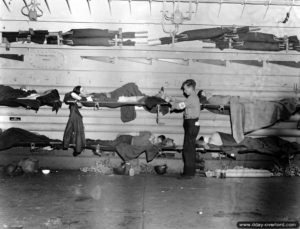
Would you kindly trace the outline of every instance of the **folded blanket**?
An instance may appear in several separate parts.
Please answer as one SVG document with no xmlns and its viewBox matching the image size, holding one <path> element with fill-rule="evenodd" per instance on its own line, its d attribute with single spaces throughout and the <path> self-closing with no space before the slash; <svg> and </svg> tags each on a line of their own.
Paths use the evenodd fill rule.
<svg viewBox="0 0 300 229">
<path fill-rule="evenodd" d="M 234 138 L 237 143 L 241 142 L 244 138 L 244 134 L 263 128 L 268 127 L 275 124 L 277 121 L 281 121 L 289 119 L 293 113 L 295 113 L 297 105 L 297 98 L 287 98 L 277 101 L 266 101 L 243 98 L 236 96 L 230 96 L 214 95 L 207 100 L 207 104 L 216 105 L 230 105 L 230 112 L 226 111 L 221 113 L 217 110 L 208 110 L 214 113 L 230 115 L 231 121 L 232 133 Z"/>
<path fill-rule="evenodd" d="M 288 98 L 277 101 L 270 101 L 252 100 L 235 96 L 230 98 L 230 109 L 231 123 L 233 136 L 237 143 L 241 142 L 244 138 L 244 133 L 248 133 L 259 129 L 273 125 L 278 121 L 288 120 L 292 114 L 296 111 L 297 100 L 294 98 Z"/>
</svg>

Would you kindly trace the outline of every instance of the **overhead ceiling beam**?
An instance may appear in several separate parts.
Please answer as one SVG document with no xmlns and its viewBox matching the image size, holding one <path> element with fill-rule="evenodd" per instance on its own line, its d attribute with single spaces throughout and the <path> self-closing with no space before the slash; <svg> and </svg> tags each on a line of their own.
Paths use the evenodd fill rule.
<svg viewBox="0 0 300 229">
<path fill-rule="evenodd" d="M 3 0 L 3 2 L 9 12 L 10 12 L 10 9 L 6 1 L 7 0 Z"/>
<path fill-rule="evenodd" d="M 248 1 L 240 0 L 222 0 L 222 4 L 229 4 L 248 5 L 252 5 L 275 6 L 291 6 L 290 2 L 285 0 L 270 1 L 268 0 L 263 1 L 259 0 L 246 0 Z M 202 3 L 209 4 L 220 4 L 220 0 L 191 0 L 192 3 L 198 4 Z M 111 1 L 132 1 L 141 2 L 146 1 L 144 2 L 149 2 L 149 0 L 108 0 Z M 294 0 L 293 6 L 300 6 L 300 0 Z M 189 0 L 178 0 L 178 2 L 184 3 L 188 3 L 191 1 Z M 150 0 L 153 2 L 163 2 L 164 0 Z M 167 2 L 174 3 L 174 0 L 165 0 Z"/>
</svg>

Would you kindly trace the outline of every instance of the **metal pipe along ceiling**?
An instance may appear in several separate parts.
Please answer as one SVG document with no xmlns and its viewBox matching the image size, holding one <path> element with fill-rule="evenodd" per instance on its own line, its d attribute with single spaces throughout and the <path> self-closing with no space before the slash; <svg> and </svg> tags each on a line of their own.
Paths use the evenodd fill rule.
<svg viewBox="0 0 300 229">
<path fill-rule="evenodd" d="M 269 6 L 267 5 L 276 6 L 300 6 L 300 0 L 251 0 L 165 0 L 167 2 L 174 3 L 176 2 L 187 3 L 191 2 L 197 4 L 212 4 L 210 3 L 217 4 L 230 4 L 249 5 L 260 5 Z M 110 2 L 112 1 L 116 1 L 143 2 L 143 1 L 148 2 L 163 2 L 164 0 L 109 0 Z"/>
</svg>

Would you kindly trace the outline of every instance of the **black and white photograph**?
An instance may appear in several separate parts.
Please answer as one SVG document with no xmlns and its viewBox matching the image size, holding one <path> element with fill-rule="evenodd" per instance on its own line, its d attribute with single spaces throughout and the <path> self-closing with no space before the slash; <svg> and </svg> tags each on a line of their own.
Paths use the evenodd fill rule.
<svg viewBox="0 0 300 229">
<path fill-rule="evenodd" d="M 0 229 L 298 229 L 300 224 L 300 0 L 1 0 L 0 5 Z"/>
</svg>

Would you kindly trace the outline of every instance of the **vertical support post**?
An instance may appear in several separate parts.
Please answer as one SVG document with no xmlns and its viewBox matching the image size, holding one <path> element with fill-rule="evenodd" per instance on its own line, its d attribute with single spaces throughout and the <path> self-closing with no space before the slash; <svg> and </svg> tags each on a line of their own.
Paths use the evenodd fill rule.
<svg viewBox="0 0 300 229">
<path fill-rule="evenodd" d="M 123 44 L 123 39 L 122 32 L 122 28 L 119 28 L 119 32 L 120 46 L 124 45 Z"/>
</svg>

